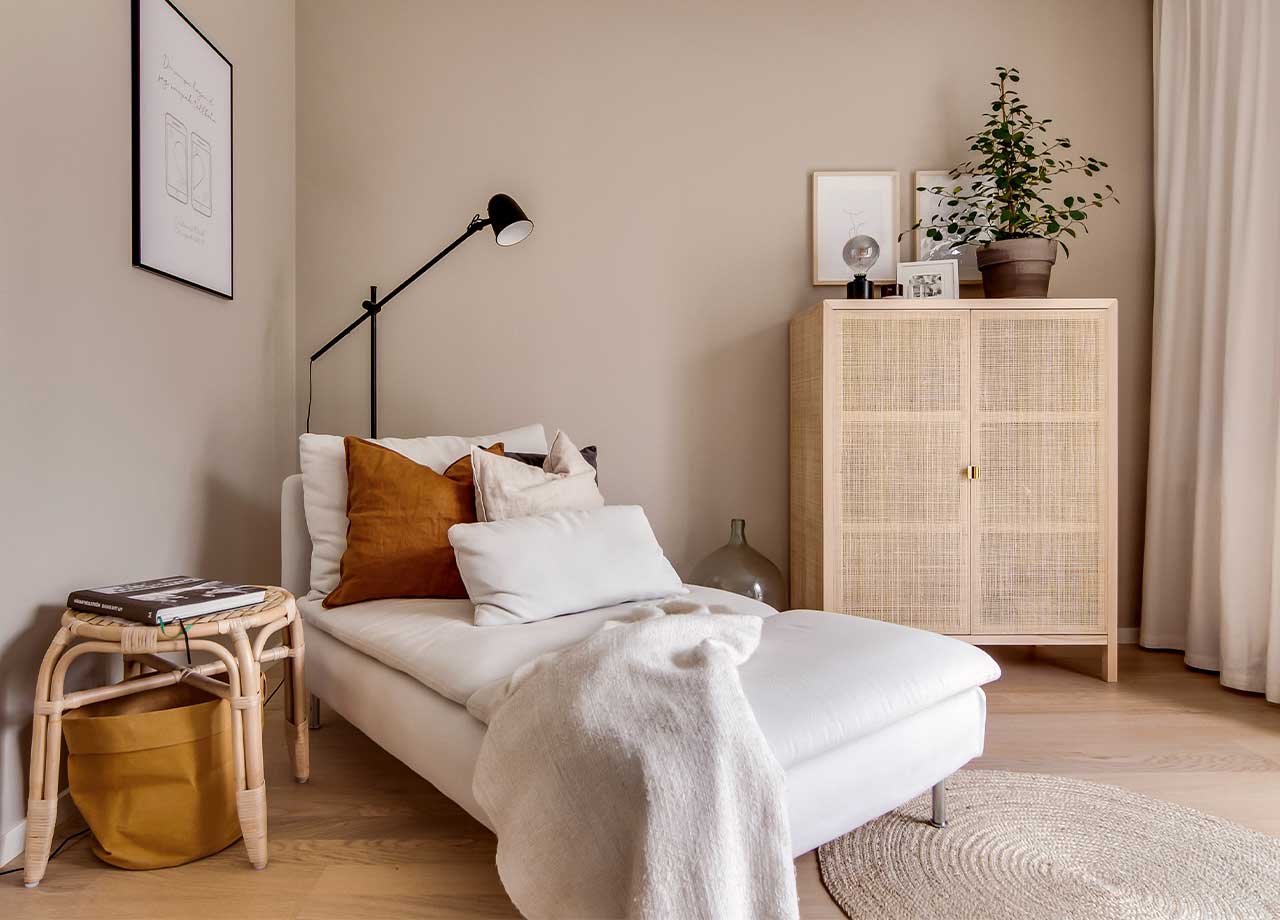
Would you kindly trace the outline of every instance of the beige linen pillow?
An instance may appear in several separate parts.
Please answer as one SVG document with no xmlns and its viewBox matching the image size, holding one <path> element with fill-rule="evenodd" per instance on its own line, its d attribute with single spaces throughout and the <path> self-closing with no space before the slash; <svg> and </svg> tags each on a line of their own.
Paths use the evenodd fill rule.
<svg viewBox="0 0 1280 920">
<path fill-rule="evenodd" d="M 477 520 L 483 522 L 497 521 L 555 511 L 586 510 L 602 507 L 605 503 L 596 483 L 594 470 L 564 433 L 557 432 L 542 469 L 515 460 L 476 449 L 472 450 Z"/>
</svg>

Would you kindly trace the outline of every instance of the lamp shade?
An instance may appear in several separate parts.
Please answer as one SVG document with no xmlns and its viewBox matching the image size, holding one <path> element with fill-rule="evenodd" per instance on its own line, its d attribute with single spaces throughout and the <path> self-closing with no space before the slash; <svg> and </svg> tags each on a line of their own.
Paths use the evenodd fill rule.
<svg viewBox="0 0 1280 920">
<path fill-rule="evenodd" d="M 488 202 L 488 217 L 496 238 L 496 242 L 501 246 L 511 246 L 523 241 L 532 231 L 533 225 L 519 205 L 509 196 L 502 194 L 495 194 Z"/>
</svg>

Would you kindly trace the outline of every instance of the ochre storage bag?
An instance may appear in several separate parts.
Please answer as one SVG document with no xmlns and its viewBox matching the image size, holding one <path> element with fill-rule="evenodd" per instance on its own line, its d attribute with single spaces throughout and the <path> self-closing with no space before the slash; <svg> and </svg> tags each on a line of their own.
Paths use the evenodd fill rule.
<svg viewBox="0 0 1280 920">
<path fill-rule="evenodd" d="M 214 853 L 240 839 L 229 702 L 189 684 L 177 684 L 71 710 L 64 715 L 63 730 L 68 750 L 68 777 L 71 795 L 96 839 L 94 853 L 109 864 L 129 869 L 148 869 L 176 866 Z"/>
</svg>

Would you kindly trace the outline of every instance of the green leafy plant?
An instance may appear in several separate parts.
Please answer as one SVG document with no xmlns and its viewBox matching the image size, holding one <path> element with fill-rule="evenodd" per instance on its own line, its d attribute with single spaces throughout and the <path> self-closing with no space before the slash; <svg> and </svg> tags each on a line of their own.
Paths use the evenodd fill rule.
<svg viewBox="0 0 1280 920">
<path fill-rule="evenodd" d="M 1076 157 L 1063 154 L 1072 147 L 1069 138 L 1048 136 L 1052 119 L 1036 119 L 1012 86 L 1021 80 L 1017 68 L 996 67 L 997 80 L 990 84 L 1000 90 L 981 132 L 967 138 L 976 157 L 948 171 L 951 179 L 972 179 L 966 186 L 916 188 L 943 197 L 943 210 L 926 221 L 917 221 L 908 232 L 923 229 L 930 239 L 965 244 L 1034 237 L 1057 239 L 1069 256 L 1063 236 L 1077 237 L 1077 231 L 1089 232 L 1086 223 L 1089 211 L 1117 198 L 1111 185 L 1087 195 L 1073 193 L 1055 201 L 1050 199 L 1050 189 L 1062 176 L 1093 178 L 1109 164 L 1092 156 Z"/>
</svg>

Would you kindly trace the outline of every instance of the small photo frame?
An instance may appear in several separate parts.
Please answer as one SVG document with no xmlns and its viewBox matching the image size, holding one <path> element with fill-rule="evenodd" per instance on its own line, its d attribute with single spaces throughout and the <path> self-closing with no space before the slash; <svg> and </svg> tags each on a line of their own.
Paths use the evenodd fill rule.
<svg viewBox="0 0 1280 920">
<path fill-rule="evenodd" d="M 871 282 L 891 282 L 895 280 L 899 256 L 898 232 L 899 198 L 899 174 L 895 172 L 825 171 L 812 173 L 813 213 L 813 285 L 844 285 L 855 276 L 843 257 L 844 245 L 852 238 L 861 235 L 873 237 L 879 247 L 879 256 L 866 275 Z"/>
<path fill-rule="evenodd" d="M 922 170 L 915 172 L 914 193 L 915 208 L 914 219 L 927 226 L 935 215 L 945 215 L 953 210 L 945 206 L 947 198 L 928 191 L 917 191 L 921 188 L 929 189 L 937 187 L 952 189 L 958 186 L 964 191 L 969 191 L 976 180 L 968 175 L 952 179 L 948 170 Z M 921 261 L 955 259 L 959 262 L 959 284 L 981 284 L 981 277 L 976 260 L 977 243 L 957 245 L 948 240 L 936 241 L 928 238 L 923 227 L 915 231 L 915 258 Z"/>
<path fill-rule="evenodd" d="M 954 258 L 945 260 L 929 260 L 900 263 L 897 268 L 897 282 L 902 285 L 903 297 L 907 299 L 957 299 L 959 295 L 959 285 L 958 281 L 959 263 Z"/>
</svg>

